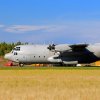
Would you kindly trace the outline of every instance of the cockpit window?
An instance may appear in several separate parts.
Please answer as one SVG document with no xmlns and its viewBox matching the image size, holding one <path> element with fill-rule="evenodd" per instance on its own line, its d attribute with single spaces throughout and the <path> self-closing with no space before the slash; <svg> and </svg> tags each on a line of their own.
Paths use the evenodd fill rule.
<svg viewBox="0 0 100 100">
<path fill-rule="evenodd" d="M 20 47 L 16 47 L 12 50 L 19 51 L 20 51 Z"/>
</svg>

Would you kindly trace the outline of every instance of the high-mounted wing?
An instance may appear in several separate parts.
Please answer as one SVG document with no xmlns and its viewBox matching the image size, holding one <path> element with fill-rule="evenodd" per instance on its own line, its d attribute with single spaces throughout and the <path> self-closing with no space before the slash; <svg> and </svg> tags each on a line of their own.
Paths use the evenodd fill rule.
<svg viewBox="0 0 100 100">
<path fill-rule="evenodd" d="M 87 48 L 88 44 L 80 44 L 66 45 L 67 44 L 56 45 L 52 44 L 54 45 L 50 45 L 46 48 L 50 50 L 50 51 L 63 53 L 70 52 L 78 52 L 79 51 L 80 52 L 86 50 L 86 46 Z"/>
</svg>

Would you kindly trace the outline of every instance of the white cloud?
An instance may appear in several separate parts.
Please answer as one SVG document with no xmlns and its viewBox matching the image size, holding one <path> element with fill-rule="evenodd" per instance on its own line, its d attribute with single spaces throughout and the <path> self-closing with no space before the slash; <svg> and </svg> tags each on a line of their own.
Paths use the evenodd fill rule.
<svg viewBox="0 0 100 100">
<path fill-rule="evenodd" d="M 5 30 L 6 32 L 10 32 L 21 33 L 30 31 L 34 31 L 45 30 L 49 27 L 47 26 L 41 26 L 27 25 L 14 25 L 9 27 L 8 26 Z"/>
<path fill-rule="evenodd" d="M 54 25 L 48 26 L 50 27 L 44 30 L 44 31 L 39 34 L 33 34 L 32 36 L 28 36 L 27 39 L 34 42 L 35 40 L 35 42 L 38 41 L 62 41 L 60 42 L 65 41 L 67 42 L 70 41 L 74 43 L 77 41 L 78 42 L 82 42 L 82 43 L 84 42 L 89 43 L 100 42 L 100 22 L 92 21 L 91 22 L 89 21 L 80 22 L 82 21 L 78 22 L 70 22 L 63 24 L 58 25 Z"/>
<path fill-rule="evenodd" d="M 96 42 L 100 42 L 100 21 L 96 22 L 98 21 L 83 21 L 85 22 L 81 21 L 77 22 L 73 21 L 74 22 L 69 21 L 71 22 L 65 22 L 61 24 L 47 25 L 38 25 L 40 26 L 36 25 L 38 26 L 32 25 L 16 25 L 8 26 L 7 28 L 7 26 L 3 28 L 6 32 L 13 33 L 24 33 L 21 35 L 19 36 L 22 36 L 20 39 L 20 40 L 25 41 L 39 42 L 43 41 L 42 42 L 46 41 L 50 42 L 51 41 L 66 41 L 66 43 L 69 42 L 74 42 L 72 43 L 79 42 L 88 42 L 92 43 Z M 23 37 L 23 35 L 25 32 L 30 33 L 28 32 L 32 31 L 32 34 L 26 34 L 25 35 L 23 39 Z M 19 38 L 17 39 L 19 40 Z"/>
</svg>

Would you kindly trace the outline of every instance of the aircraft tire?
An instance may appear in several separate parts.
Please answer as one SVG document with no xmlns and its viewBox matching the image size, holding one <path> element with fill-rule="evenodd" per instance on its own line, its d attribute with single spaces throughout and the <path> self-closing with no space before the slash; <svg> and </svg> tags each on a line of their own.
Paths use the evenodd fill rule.
<svg viewBox="0 0 100 100">
<path fill-rule="evenodd" d="M 19 66 L 22 67 L 25 65 L 21 63 L 20 62 Z"/>
</svg>

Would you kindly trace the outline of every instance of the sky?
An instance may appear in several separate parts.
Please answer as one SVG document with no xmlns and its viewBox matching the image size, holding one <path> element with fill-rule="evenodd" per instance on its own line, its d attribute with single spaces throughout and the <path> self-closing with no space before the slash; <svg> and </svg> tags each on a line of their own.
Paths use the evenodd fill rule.
<svg viewBox="0 0 100 100">
<path fill-rule="evenodd" d="M 52 43 L 57 43 L 55 44 L 62 43 L 74 44 L 77 43 L 96 43 L 100 42 L 100 0 L 0 0 L 0 42 L 15 42 L 22 41 L 20 42 L 39 43 L 47 43 L 45 44 Z"/>
</svg>

